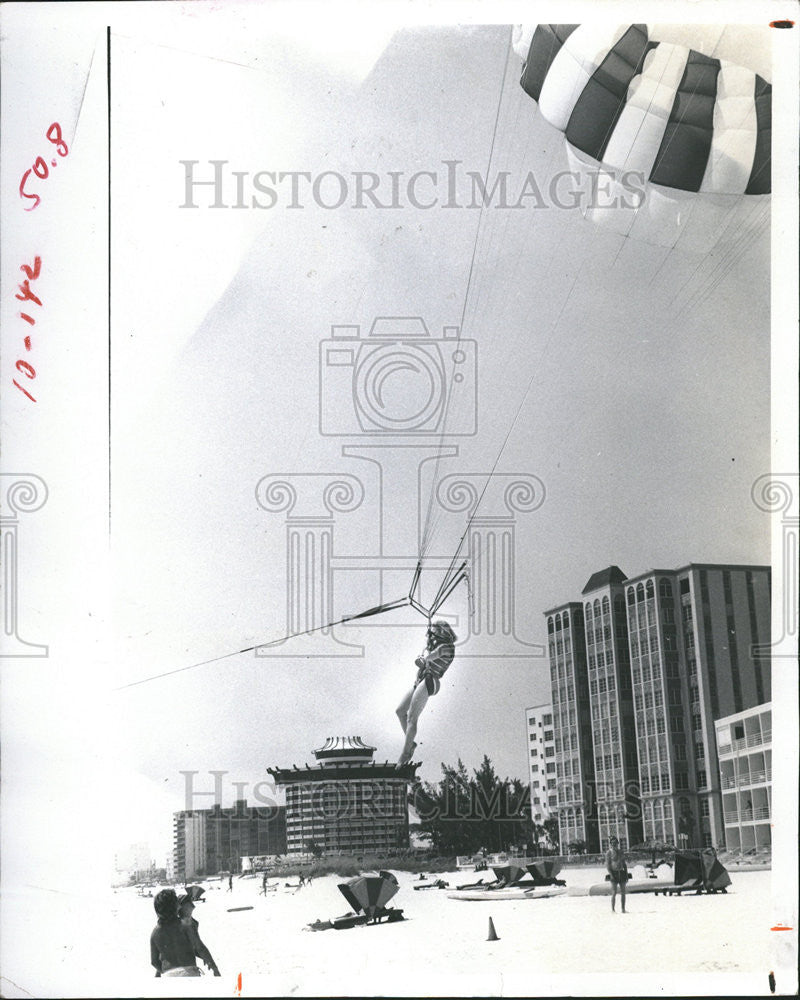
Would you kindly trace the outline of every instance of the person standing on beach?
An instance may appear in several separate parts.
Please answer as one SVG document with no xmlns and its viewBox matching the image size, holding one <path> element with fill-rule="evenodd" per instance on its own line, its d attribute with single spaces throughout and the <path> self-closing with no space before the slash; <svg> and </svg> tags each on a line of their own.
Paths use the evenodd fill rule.
<svg viewBox="0 0 800 1000">
<path fill-rule="evenodd" d="M 262 878 L 262 886 L 261 893 L 266 896 L 267 890 L 267 872 L 265 871 Z"/>
<path fill-rule="evenodd" d="M 232 892 L 233 888 L 232 875 L 229 875 L 228 884 L 228 892 Z"/>
<path fill-rule="evenodd" d="M 193 912 L 195 908 L 194 899 L 190 893 L 179 898 L 178 905 L 178 913 L 181 923 L 192 946 L 194 955 L 200 958 L 217 978 L 221 975 L 217 966 L 208 949 L 202 941 L 199 934 L 199 925 L 197 920 L 193 918 Z"/>
<path fill-rule="evenodd" d="M 610 847 L 605 856 L 605 860 L 612 892 L 611 903 L 612 912 L 615 912 L 616 895 L 619 888 L 621 900 L 621 912 L 626 913 L 626 884 L 628 877 L 627 864 L 624 852 L 620 849 L 618 837 L 610 837 Z"/>
<path fill-rule="evenodd" d="M 415 739 L 419 717 L 430 697 L 439 691 L 441 678 L 453 660 L 455 653 L 454 647 L 457 637 L 449 624 L 444 620 L 435 622 L 429 626 L 426 647 L 415 662 L 418 672 L 413 686 L 404 697 L 396 711 L 406 738 L 403 750 L 398 763 L 402 765 L 410 761 L 417 746 Z"/>
</svg>

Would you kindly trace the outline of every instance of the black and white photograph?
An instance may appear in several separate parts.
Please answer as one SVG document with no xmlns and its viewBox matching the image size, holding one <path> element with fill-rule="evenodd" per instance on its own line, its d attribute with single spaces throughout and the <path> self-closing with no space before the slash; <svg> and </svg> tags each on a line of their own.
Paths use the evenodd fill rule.
<svg viewBox="0 0 800 1000">
<path fill-rule="evenodd" d="M 797 2 L 560 3 L 114 1 L 4 4 L 0 12 L 2 571 L 0 854 L 0 994 L 4 997 L 242 996 L 789 996 L 798 993 L 798 153 L 800 20 Z"/>
</svg>

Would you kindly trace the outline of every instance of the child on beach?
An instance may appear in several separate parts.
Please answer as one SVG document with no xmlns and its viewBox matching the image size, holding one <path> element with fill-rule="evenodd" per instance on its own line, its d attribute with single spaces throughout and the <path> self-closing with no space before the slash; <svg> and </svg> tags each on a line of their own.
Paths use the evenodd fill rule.
<svg viewBox="0 0 800 1000">
<path fill-rule="evenodd" d="M 610 837 L 610 847 L 605 856 L 605 860 L 612 892 L 611 903 L 612 912 L 615 912 L 616 894 L 619 887 L 622 913 L 626 913 L 626 882 L 628 878 L 627 864 L 624 852 L 620 849 L 618 837 Z"/>
</svg>

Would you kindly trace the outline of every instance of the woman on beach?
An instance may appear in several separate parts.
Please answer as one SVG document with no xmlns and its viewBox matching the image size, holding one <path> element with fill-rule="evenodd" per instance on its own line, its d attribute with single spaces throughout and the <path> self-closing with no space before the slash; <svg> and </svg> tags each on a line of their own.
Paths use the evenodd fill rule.
<svg viewBox="0 0 800 1000">
<path fill-rule="evenodd" d="M 434 695 L 439 691 L 441 678 L 454 658 L 455 651 L 454 647 L 457 637 L 449 624 L 444 620 L 435 622 L 429 626 L 426 647 L 415 662 L 418 670 L 414 685 L 403 698 L 396 712 L 406 737 L 399 763 L 404 764 L 410 761 L 417 744 L 415 739 L 419 717 L 430 696 Z"/>
<path fill-rule="evenodd" d="M 193 944 L 179 916 L 179 908 L 178 899 L 173 889 L 160 890 L 154 900 L 154 907 L 159 919 L 150 937 L 151 963 L 156 970 L 155 977 L 197 977 L 202 974 L 195 961 L 195 952 Z"/>
<path fill-rule="evenodd" d="M 624 852 L 620 849 L 618 837 L 610 837 L 610 849 L 606 853 L 605 860 L 612 892 L 611 903 L 612 912 L 615 912 L 616 894 L 619 887 L 621 901 L 621 910 L 625 914 L 626 892 L 626 882 L 628 878 L 627 864 Z"/>
</svg>

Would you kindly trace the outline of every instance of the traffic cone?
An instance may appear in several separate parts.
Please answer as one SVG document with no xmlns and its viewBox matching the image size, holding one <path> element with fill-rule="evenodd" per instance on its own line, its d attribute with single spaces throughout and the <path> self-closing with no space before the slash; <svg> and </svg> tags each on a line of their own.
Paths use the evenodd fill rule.
<svg viewBox="0 0 800 1000">
<path fill-rule="evenodd" d="M 487 941 L 496 941 L 500 939 L 497 934 L 491 917 L 489 917 L 489 924 Z"/>
</svg>

